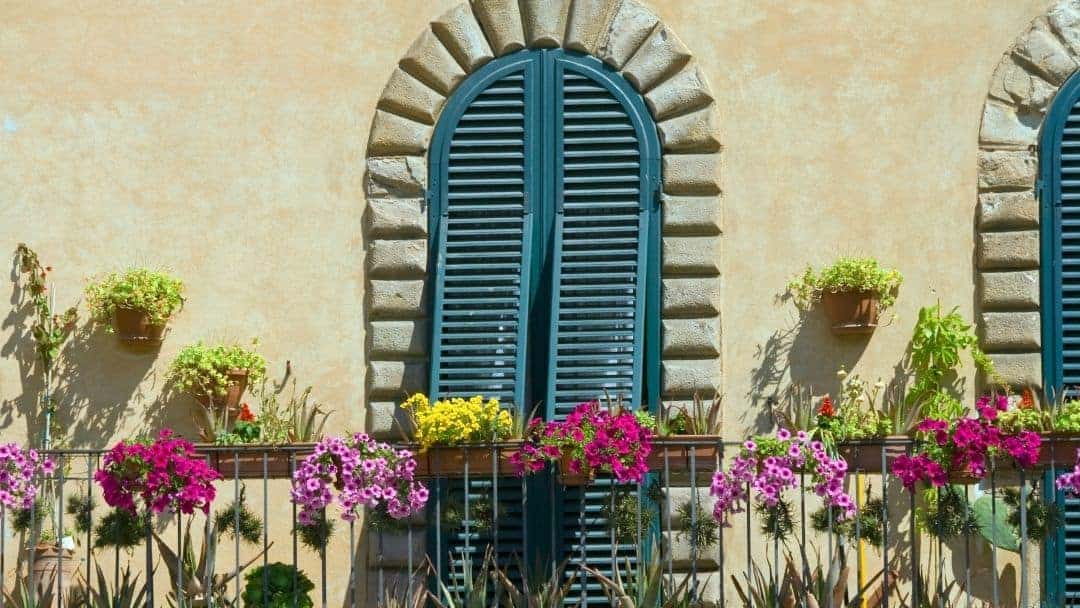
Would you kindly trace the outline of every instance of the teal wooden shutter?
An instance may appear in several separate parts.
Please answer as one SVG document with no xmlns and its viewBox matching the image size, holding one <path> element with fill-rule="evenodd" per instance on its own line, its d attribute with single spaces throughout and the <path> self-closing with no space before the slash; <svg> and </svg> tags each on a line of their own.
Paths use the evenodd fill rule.
<svg viewBox="0 0 1080 608">
<path fill-rule="evenodd" d="M 633 409 L 642 405 L 643 385 L 646 283 L 649 248 L 650 223 L 655 217 L 658 146 L 654 127 L 636 95 L 623 80 L 595 60 L 556 55 L 554 76 L 561 85 L 556 91 L 555 102 L 558 126 L 554 131 L 555 214 L 552 253 L 552 289 L 546 400 L 549 418 L 562 418 L 581 402 L 599 399 L 606 394 L 623 399 Z"/>
<path fill-rule="evenodd" d="M 539 92 L 537 55 L 526 53 L 487 65 L 473 75 L 451 99 L 440 121 L 432 147 L 431 170 L 433 249 L 436 253 L 433 305 L 430 391 L 432 398 L 480 395 L 499 398 L 504 405 L 525 405 L 525 368 L 533 254 L 533 209 L 538 143 L 536 100 Z M 439 480 L 439 508 L 463 514 L 465 493 L 469 493 L 470 525 L 428 526 L 429 552 L 451 590 L 460 588 L 463 560 L 469 560 L 477 568 L 488 545 L 494 546 L 501 564 L 513 567 L 513 554 L 522 552 L 525 534 L 522 491 L 519 479 L 493 479 L 490 471 L 470 471 L 470 480 Z M 498 482 L 498 498 L 493 497 Z"/>
<path fill-rule="evenodd" d="M 1073 75 L 1059 91 L 1043 123 L 1040 144 L 1040 175 L 1038 191 L 1041 209 L 1041 299 L 1044 385 L 1050 391 L 1075 394 L 1080 386 L 1080 76 Z M 1049 541 L 1045 550 L 1044 585 L 1050 605 L 1071 605 L 1080 599 L 1080 501 L 1057 492 L 1056 499 L 1064 514 L 1065 524 Z M 1045 485 L 1048 499 L 1055 499 L 1053 479 L 1048 471 Z M 1057 474 L 1071 468 L 1072 462 L 1057 463 Z"/>
<path fill-rule="evenodd" d="M 549 419 L 563 419 L 577 404 L 610 396 L 635 409 L 644 406 L 645 318 L 647 291 L 659 285 L 649 286 L 649 259 L 659 253 L 650 250 L 657 205 L 659 149 L 654 126 L 638 95 L 615 73 L 595 59 L 554 53 L 549 58 L 548 72 L 555 82 L 552 170 L 554 201 L 554 221 L 551 251 L 551 298 L 546 401 Z M 561 522 L 558 541 L 561 554 L 575 564 L 583 562 L 610 576 L 613 564 L 633 564 L 638 553 L 636 543 L 621 543 L 613 536 L 602 509 L 610 503 L 617 487 L 609 480 L 598 480 L 589 486 L 561 488 L 559 495 Z M 583 578 L 572 598 L 588 605 L 608 605 L 609 600 L 592 576 Z"/>
<path fill-rule="evenodd" d="M 435 232 L 435 290 L 432 310 L 431 397 L 484 395 L 499 398 L 504 404 L 523 404 L 524 395 L 530 275 L 532 252 L 533 213 L 530 207 L 535 143 L 530 122 L 533 112 L 536 61 L 528 56 L 509 63 L 489 66 L 467 82 L 468 89 L 455 96 L 446 111 L 432 153 L 432 192 L 438 197 L 433 206 Z"/>
</svg>

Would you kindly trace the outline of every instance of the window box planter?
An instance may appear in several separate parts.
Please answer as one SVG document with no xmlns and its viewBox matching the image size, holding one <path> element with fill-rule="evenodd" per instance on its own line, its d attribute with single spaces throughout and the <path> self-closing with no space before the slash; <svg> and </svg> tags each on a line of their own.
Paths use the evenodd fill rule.
<svg viewBox="0 0 1080 608">
<path fill-rule="evenodd" d="M 243 369 L 232 369 L 227 372 L 228 383 L 225 396 L 199 391 L 193 393 L 196 400 L 205 407 L 214 409 L 225 408 L 229 411 L 232 418 L 239 413 L 240 402 L 249 382 L 249 370 Z"/>
<path fill-rule="evenodd" d="M 298 465 L 305 457 L 313 452 L 315 444 L 292 444 L 288 446 L 266 445 L 215 446 L 199 446 L 207 456 L 208 465 L 221 474 L 224 480 L 238 479 L 264 479 L 264 454 L 265 458 L 265 479 L 286 479 L 291 477 L 290 460 L 294 456 Z"/>
<path fill-rule="evenodd" d="M 1052 466 L 1059 472 L 1071 471 L 1077 462 L 1077 453 L 1080 448 L 1080 433 L 1074 432 L 1050 432 L 1041 434 L 1043 440 L 1040 457 L 1038 464 L 1039 468 L 1048 468 Z"/>
<path fill-rule="evenodd" d="M 888 470 L 897 456 L 906 454 L 913 441 L 906 435 L 892 435 L 887 437 L 844 443 L 837 446 L 837 452 L 848 463 L 848 471 L 866 473 L 879 473 L 883 472 L 882 463 L 883 454 Z"/>
<path fill-rule="evenodd" d="M 166 329 L 166 324 L 155 324 L 151 322 L 149 314 L 142 310 L 129 308 L 116 307 L 114 311 L 113 326 L 114 332 L 121 341 L 133 344 L 157 345 L 163 343 Z"/>
<path fill-rule="evenodd" d="M 652 450 L 648 458 L 649 471 L 662 472 L 666 469 L 670 473 L 711 473 L 716 469 L 717 459 L 721 451 L 721 437 L 717 435 L 675 435 L 653 439 Z"/>
<path fill-rule="evenodd" d="M 417 478 L 464 478 L 467 469 L 470 477 L 491 477 L 494 471 L 500 476 L 511 476 L 516 473 L 509 461 L 510 455 L 519 450 L 522 444 L 521 440 L 513 440 L 491 443 L 475 443 L 452 446 L 434 446 L 421 453 L 417 445 L 404 446 L 413 452 L 417 465 L 413 475 Z M 497 455 L 498 461 L 497 467 L 495 461 Z"/>
<path fill-rule="evenodd" d="M 880 297 L 875 293 L 870 291 L 850 292 L 826 292 L 821 295 L 822 304 L 829 319 L 833 333 L 840 335 L 855 335 L 872 333 L 878 325 Z"/>
<path fill-rule="evenodd" d="M 577 487 L 589 485 L 593 480 L 593 475 L 574 473 L 570 467 L 573 457 L 567 454 L 563 454 L 560 458 L 558 462 L 559 475 L 562 485 L 570 487 Z"/>
</svg>

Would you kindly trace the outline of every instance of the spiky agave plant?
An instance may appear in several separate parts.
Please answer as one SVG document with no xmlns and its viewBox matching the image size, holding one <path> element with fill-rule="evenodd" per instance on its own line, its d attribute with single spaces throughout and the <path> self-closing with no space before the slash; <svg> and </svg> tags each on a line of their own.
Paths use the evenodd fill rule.
<svg viewBox="0 0 1080 608">
<path fill-rule="evenodd" d="M 501 592 L 504 596 L 505 608 L 562 608 L 568 605 L 568 598 L 579 573 L 574 572 L 568 576 L 564 576 L 567 563 L 565 559 L 563 562 L 550 571 L 550 575 L 545 579 L 529 581 L 527 577 L 518 584 L 511 580 L 505 571 L 496 567 L 493 572 Z M 518 566 L 519 572 L 527 572 L 519 558 Z"/>
</svg>

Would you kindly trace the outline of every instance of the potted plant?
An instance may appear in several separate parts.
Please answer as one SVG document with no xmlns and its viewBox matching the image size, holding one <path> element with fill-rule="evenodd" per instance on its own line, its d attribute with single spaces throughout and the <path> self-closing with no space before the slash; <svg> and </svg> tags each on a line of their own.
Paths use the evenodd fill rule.
<svg viewBox="0 0 1080 608">
<path fill-rule="evenodd" d="M 253 340 L 250 348 L 235 344 L 207 345 L 200 341 L 183 348 L 172 362 L 168 377 L 178 388 L 191 394 L 201 405 L 234 414 L 238 412 L 241 399 L 249 384 L 259 382 L 265 374 L 266 360 L 255 351 L 259 341 Z"/>
<path fill-rule="evenodd" d="M 902 281 L 902 275 L 896 270 L 883 268 L 875 258 L 841 257 L 819 273 L 809 266 L 802 276 L 791 281 L 787 287 L 799 308 L 808 309 L 820 300 L 831 322 L 833 332 L 839 334 L 869 334 L 877 327 L 879 315 L 895 303 L 896 294 Z"/>
<path fill-rule="evenodd" d="M 264 377 L 253 391 L 259 402 L 258 415 L 244 402 L 235 415 L 200 404 L 196 421 L 203 444 L 199 449 L 207 454 L 209 462 L 224 478 L 259 479 L 265 477 L 269 479 L 288 478 L 291 474 L 294 457 L 306 456 L 323 436 L 323 430 L 330 413 L 319 403 L 311 399 L 312 386 L 298 390 L 291 363 L 287 362 L 284 380 L 280 383 L 270 381 Z M 285 386 L 291 390 L 285 398 Z"/>
<path fill-rule="evenodd" d="M 648 460 L 655 434 L 656 421 L 643 410 L 631 411 L 614 404 L 611 408 L 603 408 L 598 400 L 580 404 L 562 421 L 546 422 L 533 418 L 525 432 L 525 440 L 518 451 L 510 455 L 509 461 L 518 476 L 542 470 L 547 462 L 558 462 L 563 485 L 569 486 L 584 485 L 601 473 L 610 475 L 621 483 L 642 483 L 649 469 Z"/>
<path fill-rule="evenodd" d="M 653 441 L 648 463 L 650 470 L 679 474 L 712 470 L 718 459 L 722 442 L 722 396 L 716 395 L 707 404 L 699 394 L 695 394 L 691 404 L 665 408 L 657 425 L 659 434 Z"/>
<path fill-rule="evenodd" d="M 120 272 L 112 272 L 93 279 L 84 291 L 93 320 L 105 325 L 124 342 L 157 345 L 163 341 L 167 323 L 173 315 L 180 311 L 184 302 L 183 294 L 184 286 L 181 281 L 165 272 L 135 266 Z"/>
<path fill-rule="evenodd" d="M 313 602 L 310 593 L 314 588 L 314 584 L 304 572 L 291 565 L 279 562 L 275 562 L 253 569 L 245 575 L 246 583 L 242 594 L 243 608 L 312 608 Z"/>
<path fill-rule="evenodd" d="M 919 407 L 910 407 L 899 390 L 891 390 L 880 380 L 872 385 L 842 368 L 836 373 L 841 382 L 840 397 L 834 401 L 828 394 L 822 398 L 816 410 L 816 423 L 814 433 L 831 450 L 843 457 L 852 471 L 879 473 L 899 455 L 906 453 L 911 442 L 910 435 L 917 420 Z"/>
<path fill-rule="evenodd" d="M 714 473 L 709 494 L 716 498 L 713 515 L 722 526 L 729 526 L 733 515 L 743 512 L 750 502 L 749 488 L 753 488 L 755 506 L 766 522 L 774 523 L 763 525 L 768 533 L 775 536 L 784 534 L 777 524 L 793 521 L 790 517 L 777 517 L 783 513 L 790 514 L 794 509 L 783 495 L 785 491 L 800 487 L 799 473 L 805 473 L 810 478 L 804 489 L 822 497 L 825 506 L 834 508 L 838 523 L 856 515 L 856 503 L 843 489 L 848 469 L 845 460 L 828 454 L 824 443 L 802 430 L 794 432 L 780 427 L 774 436 L 761 435 L 745 442 L 739 454 L 730 460 L 728 467 Z"/>
<path fill-rule="evenodd" d="M 432 401 L 421 392 L 406 399 L 401 405 L 411 423 L 417 462 L 416 477 L 464 477 L 467 471 L 470 476 L 510 475 L 514 469 L 508 458 L 522 445 L 520 439 L 513 439 L 521 436 L 522 417 L 513 415 L 509 409 L 502 407 L 497 398 L 484 399 L 481 395 L 469 398 L 451 397 Z"/>
<path fill-rule="evenodd" d="M 404 519 L 421 511 L 426 505 L 429 495 L 427 488 L 415 480 L 416 463 L 410 450 L 397 449 L 386 443 L 377 442 L 365 433 L 357 433 L 347 439 L 328 437 L 319 442 L 295 471 L 292 481 L 291 501 L 299 507 L 298 521 L 301 526 L 312 526 L 325 518 L 327 509 L 336 502 L 339 507 L 341 520 L 354 521 L 364 507 L 396 520 Z"/>
</svg>

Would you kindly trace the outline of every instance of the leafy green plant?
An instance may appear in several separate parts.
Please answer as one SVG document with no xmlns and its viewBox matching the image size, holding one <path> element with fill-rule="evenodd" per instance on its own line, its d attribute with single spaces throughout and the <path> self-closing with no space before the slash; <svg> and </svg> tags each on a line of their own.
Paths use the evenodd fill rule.
<svg viewBox="0 0 1080 608">
<path fill-rule="evenodd" d="M 450 568 L 451 572 L 450 577 L 456 584 L 453 590 L 449 589 L 440 578 L 437 582 L 437 594 L 428 592 L 431 601 L 439 608 L 488 608 L 491 604 L 487 601 L 490 589 L 489 581 L 497 568 L 494 558 L 493 548 L 489 545 L 478 570 L 474 565 L 471 556 L 463 551 L 459 560 L 451 560 Z M 455 565 L 455 561 L 460 564 L 460 569 Z"/>
<path fill-rule="evenodd" d="M 687 540 L 689 544 L 699 552 L 703 552 L 716 544 L 718 540 L 719 524 L 710 511 L 706 511 L 699 498 L 694 506 L 690 500 L 682 502 L 676 509 L 675 518 L 679 531 L 676 536 Z"/>
<path fill-rule="evenodd" d="M 172 362 L 168 377 L 179 388 L 193 394 L 224 396 L 227 392 L 229 383 L 228 374 L 231 370 L 244 370 L 248 372 L 248 382 L 252 384 L 261 381 L 265 374 L 266 360 L 254 350 L 259 343 L 253 339 L 251 349 L 237 344 L 221 344 L 209 346 L 199 342 L 184 347 Z"/>
<path fill-rule="evenodd" d="M 608 528 L 615 533 L 616 541 L 622 543 L 633 543 L 650 530 L 655 518 L 655 510 L 649 506 L 640 502 L 636 490 L 621 490 L 615 492 L 614 504 L 606 499 L 601 507 L 601 514 L 607 521 Z"/>
<path fill-rule="evenodd" d="M 111 327 L 116 308 L 132 309 L 143 312 L 148 316 L 151 323 L 161 325 L 165 323 L 182 308 L 184 301 L 183 294 L 184 286 L 182 281 L 165 272 L 139 267 L 133 267 L 120 272 L 112 272 L 92 280 L 85 290 L 88 305 L 93 320 Z"/>
<path fill-rule="evenodd" d="M 815 436 L 817 432 L 816 416 L 817 412 L 813 390 L 798 384 L 792 384 L 785 391 L 781 399 L 775 402 L 772 412 L 773 417 L 779 427 L 788 429 L 792 431 L 804 431 Z"/>
<path fill-rule="evenodd" d="M 260 517 L 249 508 L 246 501 L 246 486 L 241 486 L 239 497 L 230 504 L 216 511 L 214 517 L 214 529 L 219 535 L 229 538 L 236 538 L 238 531 L 240 539 L 251 545 L 258 545 L 263 539 L 263 523 Z"/>
<path fill-rule="evenodd" d="M 493 529 L 495 517 L 495 510 L 491 500 L 487 498 L 474 498 L 470 500 L 467 517 L 464 501 L 464 492 L 453 492 L 447 498 L 443 506 L 441 514 L 443 527 L 447 530 L 464 530 L 465 519 L 469 519 L 469 532 L 483 534 Z M 397 520 L 406 526 L 408 521 Z M 393 519 L 386 516 L 387 519 Z"/>
<path fill-rule="evenodd" d="M 706 404 L 705 399 L 695 392 L 692 402 L 688 405 L 681 405 L 663 409 L 662 418 L 658 424 L 661 435 L 719 435 L 722 431 L 722 395 L 716 395 Z"/>
<path fill-rule="evenodd" d="M 1042 494 L 1038 489 L 1038 484 L 1034 483 L 1030 489 L 1025 489 L 1026 501 L 1026 524 L 1027 538 L 1036 542 L 1041 542 L 1051 536 L 1064 522 L 1063 514 L 1056 503 L 1043 500 Z M 1007 520 L 1019 538 L 1021 531 L 1021 493 L 1019 488 L 1010 488 L 1002 489 L 1003 501 L 1009 507 Z"/>
<path fill-rule="evenodd" d="M 956 537 L 977 532 L 980 526 L 976 514 L 960 486 L 946 485 L 939 488 L 926 489 L 922 494 L 926 506 L 916 509 L 916 520 L 921 529 L 930 537 L 946 541 Z"/>
<path fill-rule="evenodd" d="M 921 308 L 910 345 L 909 365 L 914 378 L 908 396 L 910 400 L 924 403 L 923 409 L 925 416 L 955 414 L 947 419 L 953 419 L 967 409 L 956 400 L 957 389 L 952 377 L 962 363 L 961 354 L 967 350 L 978 369 L 992 379 L 997 379 L 990 358 L 978 347 L 978 340 L 971 327 L 959 313 L 958 308 L 954 308 L 947 314 L 943 314 L 940 303 L 933 306 Z M 958 403 L 960 412 L 954 412 Z"/>
<path fill-rule="evenodd" d="M 287 362 L 285 378 L 280 384 L 274 383 L 268 384 L 266 379 L 262 381 L 254 392 L 260 403 L 260 422 L 262 426 L 262 441 L 273 444 L 290 443 L 314 443 L 322 439 L 325 425 L 331 413 L 321 404 L 311 399 L 312 386 L 305 387 L 302 391 L 298 391 L 296 379 L 292 374 L 291 363 Z M 288 399 L 282 402 L 280 397 L 287 384 L 290 391 Z"/>
<path fill-rule="evenodd" d="M 321 516 L 315 518 L 314 522 L 310 524 L 301 524 L 297 523 L 294 528 L 300 543 L 314 553 L 320 553 L 334 534 L 335 524 L 333 520 L 326 517 L 324 512 Z"/>
<path fill-rule="evenodd" d="M 855 518 L 837 522 L 836 512 L 824 507 L 812 512 L 810 516 L 811 526 L 816 532 L 827 533 L 831 529 L 834 534 L 853 543 L 860 540 L 876 547 L 882 547 L 884 540 L 885 513 L 884 502 L 881 498 L 870 498 L 857 510 Z"/>
<path fill-rule="evenodd" d="M 1080 400 L 1076 399 L 1072 399 L 1065 402 L 1055 411 L 1053 421 L 1053 427 L 1055 431 L 1064 432 L 1080 432 Z"/>
<path fill-rule="evenodd" d="M 111 584 L 111 580 L 104 574 L 99 563 L 95 562 L 96 582 L 88 588 L 81 585 L 73 588 L 74 606 L 86 606 L 90 608 L 140 608 L 144 606 L 147 590 L 145 582 L 139 583 L 139 573 L 132 573 L 129 565 L 125 565 L 121 571 L 115 589 Z"/>
<path fill-rule="evenodd" d="M 265 546 L 250 560 L 228 568 L 227 572 L 221 573 L 216 572 L 216 560 L 219 537 L 208 518 L 205 523 L 204 534 L 205 542 L 199 543 L 199 553 L 196 557 L 191 532 L 192 520 L 188 521 L 185 527 L 182 543 L 183 551 L 182 555 L 177 553 L 168 541 L 155 532 L 153 536 L 161 561 L 166 565 L 171 581 L 180 581 L 182 572 L 183 587 L 179 589 L 174 585 L 170 588 L 167 598 L 171 605 L 184 607 L 209 602 L 219 606 L 226 606 L 230 604 L 227 594 L 227 585 L 270 550 L 272 542 Z"/>
<path fill-rule="evenodd" d="M 311 608 L 313 602 L 310 593 L 314 588 L 314 583 L 301 571 L 289 564 L 276 562 L 263 566 L 259 566 L 245 575 L 246 584 L 242 596 L 244 608 Z"/>
<path fill-rule="evenodd" d="M 91 494 L 77 494 L 67 499 L 67 503 L 64 511 L 73 518 L 74 522 L 75 530 L 80 533 L 85 533 L 91 530 L 93 523 L 93 511 L 96 504 Z"/>
<path fill-rule="evenodd" d="M 390 585 L 384 589 L 381 597 L 377 599 L 376 608 L 427 608 L 428 602 L 427 581 L 431 573 L 427 564 L 423 564 L 408 578 L 395 577 Z"/>
<path fill-rule="evenodd" d="M 826 446 L 833 447 L 843 442 L 883 437 L 890 432 L 894 424 L 884 411 L 877 409 L 877 404 L 881 395 L 885 389 L 885 384 L 880 381 L 871 386 L 857 375 L 850 375 L 842 368 L 837 375 L 842 381 L 840 397 L 835 405 L 828 408 L 829 412 L 824 404 L 819 408 L 817 420 L 818 435 Z"/>
<path fill-rule="evenodd" d="M 795 517 L 791 503 L 786 500 L 779 500 L 775 506 L 769 507 L 762 503 L 755 504 L 755 510 L 760 519 L 760 528 L 762 535 L 770 540 L 786 541 L 794 537 Z"/>
<path fill-rule="evenodd" d="M 885 269 L 875 258 L 840 257 L 835 262 L 818 273 L 808 266 L 803 274 L 789 283 L 787 289 L 798 306 L 805 309 L 811 307 L 821 296 L 824 292 L 837 293 L 872 292 L 878 297 L 880 310 L 886 310 L 895 304 L 896 294 L 903 280 L 902 274 L 893 269 Z"/>
<path fill-rule="evenodd" d="M 53 421 L 59 401 L 53 393 L 53 383 L 54 367 L 64 345 L 73 334 L 78 320 L 77 306 L 72 306 L 62 312 L 55 312 L 47 283 L 48 274 L 53 271 L 51 266 L 42 266 L 37 254 L 24 243 L 19 243 L 16 250 L 16 256 L 19 261 L 19 280 L 25 281 L 24 288 L 29 294 L 29 303 L 35 317 L 29 330 L 36 343 L 37 360 L 44 377 L 44 388 L 40 397 L 44 418 L 42 446 L 47 449 L 52 447 Z"/>
<path fill-rule="evenodd" d="M 592 567 L 583 564 L 581 568 L 600 583 L 612 604 L 624 608 L 674 608 L 677 602 L 681 602 L 690 582 L 690 577 L 682 578 L 681 582 L 676 585 L 666 577 L 661 561 L 658 556 L 650 561 L 632 564 L 628 558 L 623 568 L 615 564 L 610 578 Z"/>
<path fill-rule="evenodd" d="M 568 562 L 565 560 L 552 570 L 543 567 L 542 571 L 551 573 L 546 578 L 530 581 L 527 577 L 518 584 L 511 580 L 505 571 L 497 567 L 492 570 L 502 596 L 504 608 L 562 608 L 568 605 L 569 595 L 578 575 L 577 571 L 566 574 L 566 567 Z M 527 572 L 523 565 L 518 559 L 518 571 Z"/>
<path fill-rule="evenodd" d="M 114 508 L 101 518 L 95 527 L 93 535 L 94 541 L 93 545 L 95 549 L 113 548 L 118 549 L 131 549 L 140 545 L 145 541 L 145 524 L 138 516 L 122 509 Z"/>
</svg>

